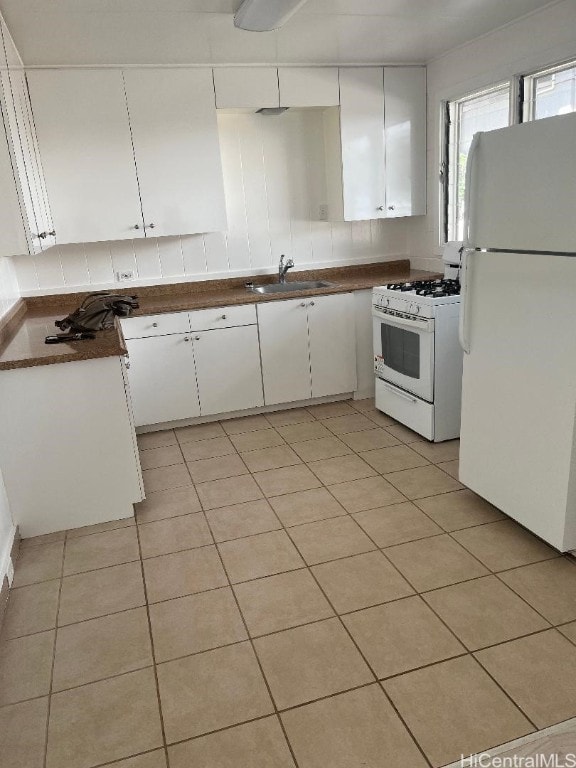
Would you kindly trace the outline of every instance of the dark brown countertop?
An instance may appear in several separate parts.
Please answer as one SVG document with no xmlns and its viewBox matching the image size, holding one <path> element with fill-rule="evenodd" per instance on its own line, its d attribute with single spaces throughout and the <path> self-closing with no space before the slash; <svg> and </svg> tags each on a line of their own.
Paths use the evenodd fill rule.
<svg viewBox="0 0 576 768">
<path fill-rule="evenodd" d="M 252 280 L 257 284 L 276 283 L 276 275 L 271 275 L 192 282 L 156 286 L 113 289 L 118 293 L 131 294 L 139 296 L 140 308 L 134 312 L 135 316 L 192 310 L 212 307 L 275 301 L 309 295 L 320 295 L 369 289 L 381 284 L 438 277 L 436 273 L 411 270 L 408 259 L 365 265 L 289 273 L 287 280 L 328 280 L 334 282 L 333 286 L 305 291 L 293 291 L 266 295 L 249 292 L 245 287 L 246 281 Z M 115 329 L 97 332 L 96 339 L 48 346 L 44 342 L 45 336 L 59 332 L 54 323 L 78 306 L 87 293 L 53 295 L 24 299 L 0 328 L 0 370 L 85 360 L 127 354 L 119 323 Z"/>
</svg>

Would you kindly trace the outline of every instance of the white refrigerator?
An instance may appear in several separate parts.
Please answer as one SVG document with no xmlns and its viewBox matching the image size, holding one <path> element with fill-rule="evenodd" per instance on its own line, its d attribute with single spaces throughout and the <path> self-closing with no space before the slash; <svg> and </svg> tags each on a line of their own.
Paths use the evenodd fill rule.
<svg viewBox="0 0 576 768">
<path fill-rule="evenodd" d="M 576 550 L 576 113 L 537 121 L 476 135 L 468 159 L 466 190 L 467 222 L 463 257 L 460 338 L 464 353 L 460 457 L 460 479 L 464 484 L 560 551 Z"/>
</svg>

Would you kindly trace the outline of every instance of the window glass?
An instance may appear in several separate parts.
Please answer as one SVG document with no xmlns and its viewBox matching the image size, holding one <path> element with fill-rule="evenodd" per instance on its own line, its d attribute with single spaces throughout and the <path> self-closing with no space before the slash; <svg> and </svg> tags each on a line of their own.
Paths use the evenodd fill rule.
<svg viewBox="0 0 576 768">
<path fill-rule="evenodd" d="M 449 240 L 462 240 L 464 232 L 464 197 L 467 157 L 474 134 L 479 131 L 489 131 L 507 126 L 510 122 L 510 82 L 450 103 L 450 132 L 448 158 L 448 182 L 447 209 L 448 224 L 447 231 Z"/>
<path fill-rule="evenodd" d="M 528 79 L 532 81 L 532 119 L 538 119 L 570 113 L 576 111 L 576 64 L 562 69 L 533 76 Z"/>
</svg>

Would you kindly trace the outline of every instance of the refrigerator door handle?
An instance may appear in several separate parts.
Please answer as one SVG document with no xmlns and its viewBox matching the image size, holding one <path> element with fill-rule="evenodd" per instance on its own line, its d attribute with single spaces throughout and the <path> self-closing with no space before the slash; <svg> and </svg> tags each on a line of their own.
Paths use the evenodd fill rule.
<svg viewBox="0 0 576 768">
<path fill-rule="evenodd" d="M 465 354 L 469 354 L 470 348 L 468 333 L 468 323 L 470 296 L 469 291 L 470 271 L 470 259 L 475 250 L 464 248 L 462 253 L 460 274 L 461 286 L 461 303 L 459 319 L 459 337 L 460 345 Z"/>
</svg>

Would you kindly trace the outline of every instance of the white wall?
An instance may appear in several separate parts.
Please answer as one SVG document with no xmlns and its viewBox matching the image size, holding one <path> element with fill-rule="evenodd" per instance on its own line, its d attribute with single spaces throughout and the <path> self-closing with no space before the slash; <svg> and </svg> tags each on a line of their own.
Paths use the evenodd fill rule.
<svg viewBox="0 0 576 768">
<path fill-rule="evenodd" d="M 11 582 L 12 577 L 12 568 L 10 558 L 10 554 L 14 538 L 15 529 L 9 507 L 2 475 L 0 469 L 0 587 L 6 575 Z"/>
<path fill-rule="evenodd" d="M 318 221 L 318 206 L 325 201 L 325 168 L 321 110 L 290 110 L 275 118 L 243 113 L 219 113 L 218 117 L 229 227 L 227 232 L 193 236 L 59 246 L 35 257 L 25 256 L 13 258 L 21 291 L 26 295 L 114 286 L 115 270 L 133 270 L 136 276 L 135 285 L 215 278 L 274 271 L 281 254 L 293 258 L 298 269 L 402 258 L 406 257 L 407 220 L 329 223 Z"/>
<path fill-rule="evenodd" d="M 428 269 L 437 269 L 441 262 L 430 257 L 441 253 L 440 240 L 439 184 L 440 142 L 440 101 L 456 98 L 520 74 L 528 74 L 533 71 L 561 61 L 576 57 L 576 0 L 565 0 L 510 24 L 456 49 L 429 64 L 427 72 L 428 94 L 428 216 L 414 220 L 408 231 L 408 248 L 413 266 Z"/>
<path fill-rule="evenodd" d="M 13 261 L 5 257 L 0 257 L 0 317 L 1 319 L 17 301 L 19 297 L 19 289 Z"/>
</svg>

